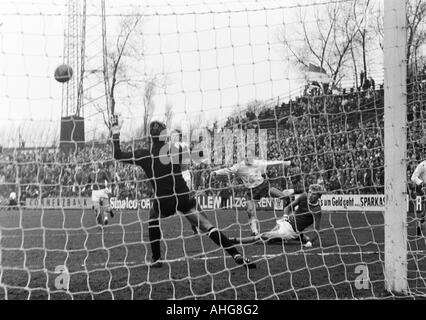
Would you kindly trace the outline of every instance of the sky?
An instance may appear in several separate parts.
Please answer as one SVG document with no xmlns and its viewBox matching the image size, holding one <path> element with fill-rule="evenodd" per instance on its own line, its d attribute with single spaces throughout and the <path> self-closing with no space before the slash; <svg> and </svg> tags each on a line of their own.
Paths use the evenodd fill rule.
<svg viewBox="0 0 426 320">
<path fill-rule="evenodd" d="M 121 84 L 117 90 L 117 111 L 123 116 L 123 137 L 129 140 L 142 122 L 143 106 L 143 80 L 152 77 L 160 77 L 165 79 L 163 87 L 157 89 L 154 101 L 156 107 L 153 118 L 161 120 L 164 116 L 166 104 L 172 106 L 175 125 L 184 126 L 191 122 L 209 123 L 215 120 L 222 121 L 232 114 L 241 110 L 252 100 L 282 101 L 300 94 L 304 78 L 289 62 L 289 55 L 280 42 L 278 36 L 283 26 L 289 27 L 301 25 L 297 19 L 300 8 L 311 7 L 327 1 L 285 1 L 189 0 L 181 1 L 149 0 L 138 6 L 134 0 L 106 0 L 108 46 L 112 51 L 119 29 L 119 21 L 124 16 L 132 16 L 136 12 L 144 14 L 143 23 L 130 41 L 138 54 L 126 58 L 124 62 L 137 87 Z M 0 9 L 0 103 L 2 110 L 0 117 L 0 146 L 17 146 L 20 133 L 27 146 L 49 146 L 58 141 L 63 91 L 63 86 L 54 80 L 53 74 L 56 67 L 64 61 L 64 33 L 66 22 L 66 0 L 0 0 Z M 85 76 L 84 109 L 87 140 L 97 137 L 106 130 L 99 109 L 105 108 L 104 84 L 99 80 L 99 72 L 102 68 L 102 56 L 100 1 L 87 0 L 86 69 L 99 71 Z"/>
</svg>

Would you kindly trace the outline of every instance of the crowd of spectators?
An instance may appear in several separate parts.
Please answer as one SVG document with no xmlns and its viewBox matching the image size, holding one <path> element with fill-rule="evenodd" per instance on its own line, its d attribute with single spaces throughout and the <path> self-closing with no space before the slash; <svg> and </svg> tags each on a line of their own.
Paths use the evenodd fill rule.
<svg viewBox="0 0 426 320">
<path fill-rule="evenodd" d="M 343 94 L 304 96 L 278 106 L 265 107 L 257 115 L 251 112 L 236 118 L 229 118 L 224 127 L 231 129 L 243 129 L 252 128 L 267 129 L 267 159 L 272 160 L 293 159 L 297 165 L 287 169 L 276 167 L 270 168 L 267 174 L 274 186 L 282 189 L 286 188 L 305 189 L 312 183 L 323 183 L 328 192 L 355 194 L 379 194 L 384 192 L 384 100 L 383 89 L 370 89 L 363 91 L 353 91 Z M 113 192 L 117 197 L 148 198 L 152 196 L 152 189 L 142 170 L 137 167 L 119 163 L 112 158 L 112 146 L 108 143 L 94 145 L 89 145 L 75 153 L 65 153 L 53 148 L 31 149 L 15 149 L 12 153 L 4 152 L 0 156 L 0 196 L 6 197 L 12 191 L 17 192 L 21 199 L 27 197 L 63 197 L 90 196 L 90 190 L 82 191 L 94 161 L 98 163 L 111 175 L 115 186 Z M 408 173 L 409 177 L 420 160 L 424 158 L 423 146 L 424 140 L 423 119 L 426 119 L 426 107 L 420 98 L 409 102 L 408 117 Z M 242 184 L 233 177 L 210 181 L 210 174 L 213 164 L 202 163 L 193 168 L 195 189 L 208 192 L 218 192 L 225 197 L 242 194 L 244 190 L 238 186 Z M 123 147 L 131 149 L 135 143 Z"/>
</svg>

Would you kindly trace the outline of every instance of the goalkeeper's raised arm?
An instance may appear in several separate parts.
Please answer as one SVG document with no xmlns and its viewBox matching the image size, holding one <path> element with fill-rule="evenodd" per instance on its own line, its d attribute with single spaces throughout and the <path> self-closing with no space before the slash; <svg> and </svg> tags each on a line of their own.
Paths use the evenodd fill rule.
<svg viewBox="0 0 426 320">
<path fill-rule="evenodd" d="M 120 131 L 123 123 L 118 123 L 118 117 L 114 116 L 112 121 L 112 125 L 111 130 L 113 142 L 113 153 L 114 159 L 119 161 L 125 163 L 142 166 L 142 162 L 149 157 L 149 150 L 145 149 L 133 150 L 130 152 L 123 152 L 120 147 Z"/>
</svg>

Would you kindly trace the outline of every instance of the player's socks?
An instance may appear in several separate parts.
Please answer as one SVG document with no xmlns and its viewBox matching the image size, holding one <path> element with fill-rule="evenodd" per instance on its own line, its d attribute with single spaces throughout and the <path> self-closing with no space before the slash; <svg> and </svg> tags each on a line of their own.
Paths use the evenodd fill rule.
<svg viewBox="0 0 426 320">
<path fill-rule="evenodd" d="M 426 222 L 424 218 L 422 218 L 419 223 L 417 229 L 417 235 L 420 236 L 424 235 L 424 233 L 426 230 Z"/>
<path fill-rule="evenodd" d="M 237 254 L 233 256 L 233 258 L 236 264 L 241 265 L 243 265 L 250 269 L 256 268 L 256 264 L 250 261 L 250 259 L 246 258 L 244 258 L 241 254 Z"/>
<path fill-rule="evenodd" d="M 238 250 L 234 247 L 232 243 L 224 234 L 217 230 L 217 228 L 213 227 L 209 230 L 208 231 L 208 235 L 212 240 L 214 242 L 219 246 L 223 247 L 227 253 L 233 257 L 238 254 L 239 254 Z"/>
<path fill-rule="evenodd" d="M 149 236 L 152 254 L 152 261 L 155 262 L 161 258 L 161 249 L 160 244 L 161 236 L 161 232 L 158 219 L 154 219 L 156 220 L 151 220 L 150 219 L 148 228 L 149 230 Z"/>
<path fill-rule="evenodd" d="M 250 226 L 252 233 L 253 236 L 255 236 L 259 234 L 259 222 L 256 218 L 252 218 L 250 221 Z"/>
<path fill-rule="evenodd" d="M 191 228 L 194 234 L 198 234 L 198 230 L 196 226 L 192 225 L 191 224 Z"/>
<path fill-rule="evenodd" d="M 97 212 L 96 215 L 97 223 L 100 225 L 102 225 L 103 221 L 102 218 L 102 214 L 99 212 Z"/>
</svg>

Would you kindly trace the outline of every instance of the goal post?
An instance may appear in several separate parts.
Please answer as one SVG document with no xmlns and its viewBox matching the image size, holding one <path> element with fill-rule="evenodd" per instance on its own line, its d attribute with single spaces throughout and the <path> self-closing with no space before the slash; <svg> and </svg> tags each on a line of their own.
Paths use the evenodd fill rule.
<svg viewBox="0 0 426 320">
<path fill-rule="evenodd" d="M 386 202 L 384 218 L 385 230 L 385 271 L 386 289 L 391 292 L 398 293 L 407 293 L 408 286 L 407 275 L 407 197 L 407 166 L 406 162 L 407 154 L 407 134 L 406 130 L 407 108 L 407 99 L 406 80 L 407 76 L 406 49 L 407 40 L 406 31 L 406 0 L 385 0 L 384 5 L 385 10 L 384 19 L 384 83 L 385 97 L 384 126 L 385 184 L 385 194 Z"/>
</svg>

